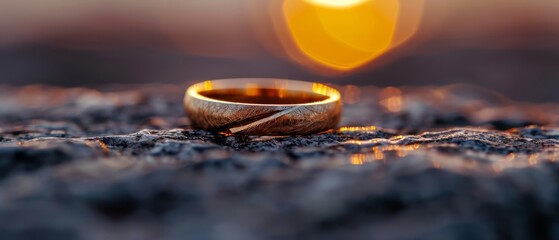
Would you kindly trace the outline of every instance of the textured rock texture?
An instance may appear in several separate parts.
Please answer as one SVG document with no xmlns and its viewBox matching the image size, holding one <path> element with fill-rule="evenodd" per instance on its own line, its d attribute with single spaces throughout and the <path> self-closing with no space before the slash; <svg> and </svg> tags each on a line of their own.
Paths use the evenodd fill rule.
<svg viewBox="0 0 559 240">
<path fill-rule="evenodd" d="M 140 86 L 112 86 L 98 90 L 40 86 L 0 87 L 0 239 L 382 239 L 559 239 L 559 127 L 559 108 L 554 104 L 540 105 L 513 102 L 489 91 L 465 86 L 434 88 L 379 89 L 372 87 L 340 86 L 346 102 L 341 128 L 314 135 L 282 137 L 232 136 L 191 129 L 182 107 L 183 86 L 165 85 L 144 85 Z"/>
</svg>

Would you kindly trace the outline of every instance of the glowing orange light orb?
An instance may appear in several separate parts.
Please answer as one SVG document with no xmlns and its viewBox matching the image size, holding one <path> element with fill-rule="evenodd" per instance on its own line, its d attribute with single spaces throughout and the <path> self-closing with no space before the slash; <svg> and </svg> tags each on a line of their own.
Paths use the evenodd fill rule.
<svg viewBox="0 0 559 240">
<path fill-rule="evenodd" d="M 306 1 L 313 4 L 318 5 L 330 7 L 337 7 L 341 8 L 354 6 L 369 1 L 367 0 L 304 0 Z"/>
<path fill-rule="evenodd" d="M 412 0 L 414 4 L 404 4 L 397 0 L 283 0 L 282 12 L 288 32 L 294 45 L 303 56 L 322 66 L 341 71 L 346 71 L 358 68 L 370 62 L 374 59 L 388 51 L 393 47 L 407 40 L 417 29 L 420 14 L 409 14 L 421 12 L 420 8 L 414 7 L 421 5 L 422 0 Z M 407 18 L 402 21 L 401 14 L 406 14 Z M 295 59 L 302 63 L 301 59 Z"/>
<path fill-rule="evenodd" d="M 315 61 L 335 69 L 343 70 L 356 68 L 366 63 L 387 50 L 390 46 L 395 30 L 399 6 L 399 2 L 394 0 L 385 0 L 365 1 L 361 0 L 361 4 L 343 8 L 334 8 L 315 3 L 317 1 L 324 2 L 336 2 L 331 0 L 310 0 L 306 1 L 296 0 L 285 0 L 284 5 L 284 12 L 288 27 L 293 38 L 300 50 Z"/>
</svg>

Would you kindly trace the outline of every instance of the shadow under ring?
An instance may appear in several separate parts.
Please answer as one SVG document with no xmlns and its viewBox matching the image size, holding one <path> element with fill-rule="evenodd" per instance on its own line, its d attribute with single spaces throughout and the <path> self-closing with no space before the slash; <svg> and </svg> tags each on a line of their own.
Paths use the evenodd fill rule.
<svg viewBox="0 0 559 240">
<path fill-rule="evenodd" d="M 340 93 L 335 89 L 324 84 L 292 80 L 257 78 L 241 78 L 237 79 L 212 80 L 194 84 L 187 89 L 184 100 L 184 106 L 193 127 L 216 132 L 223 132 L 236 134 L 268 136 L 303 135 L 317 133 L 335 128 L 339 122 L 341 116 L 342 106 Z"/>
</svg>

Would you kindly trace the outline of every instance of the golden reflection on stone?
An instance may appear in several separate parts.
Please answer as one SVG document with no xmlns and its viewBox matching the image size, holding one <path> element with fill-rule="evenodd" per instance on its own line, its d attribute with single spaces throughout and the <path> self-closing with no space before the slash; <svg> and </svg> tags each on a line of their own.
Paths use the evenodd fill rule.
<svg viewBox="0 0 559 240">
<path fill-rule="evenodd" d="M 419 149 L 421 146 L 420 144 L 413 144 L 411 145 L 406 145 L 406 150 L 410 151 Z"/>
<path fill-rule="evenodd" d="M 360 131 L 358 132 L 365 131 L 373 131 L 377 130 L 377 127 L 375 126 L 347 126 L 345 127 L 341 127 L 340 126 L 339 131 L 344 132 L 355 132 Z"/>
<path fill-rule="evenodd" d="M 396 140 L 396 141 L 400 140 L 404 138 L 404 136 L 400 135 L 396 136 L 395 136 L 390 139 L 392 140 Z"/>
<path fill-rule="evenodd" d="M 365 158 L 365 154 L 352 154 L 350 158 L 350 163 L 353 165 L 363 165 Z"/>
<path fill-rule="evenodd" d="M 554 162 L 558 161 L 559 151 L 559 147 L 552 147 L 546 148 L 534 153 L 516 152 L 503 153 L 482 151 L 475 149 L 464 148 L 460 145 L 452 142 L 424 141 L 413 136 L 399 135 L 388 138 L 375 138 L 360 140 L 349 140 L 341 144 L 356 145 L 360 149 L 359 153 L 353 153 L 361 155 L 355 155 L 350 162 L 359 162 L 359 165 L 365 165 L 380 160 L 384 162 L 390 161 L 390 166 L 398 166 L 398 164 L 413 164 L 416 171 L 428 168 L 441 169 L 458 173 L 493 174 L 499 174 L 511 169 L 517 169 L 531 167 L 548 162 Z M 339 131 L 362 131 L 363 127 L 342 127 Z M 405 145 L 403 144 L 410 141 L 421 142 L 413 144 Z M 348 147 L 348 150 L 355 151 L 355 147 Z M 370 165 L 374 167 L 377 165 Z"/>
<path fill-rule="evenodd" d="M 379 161 L 380 160 L 384 160 L 384 155 L 382 150 L 376 150 L 375 148 L 374 155 L 375 160 Z"/>
<path fill-rule="evenodd" d="M 364 140 L 349 140 L 342 143 L 343 144 L 363 145 L 372 145 L 385 144 L 389 144 L 390 142 L 390 141 L 385 139 L 379 138 L 374 138 L 376 139 Z"/>
<path fill-rule="evenodd" d="M 102 140 L 97 140 L 98 145 L 100 146 L 102 150 L 105 155 L 109 155 L 110 153 L 110 151 L 108 147 L 105 142 L 101 141 Z"/>
<path fill-rule="evenodd" d="M 348 144 L 361 145 L 362 145 L 362 141 L 358 140 L 349 140 L 344 143 Z"/>
<path fill-rule="evenodd" d="M 368 144 L 374 144 L 369 149 L 363 148 L 364 153 L 355 153 L 350 156 L 349 163 L 352 165 L 363 165 L 377 161 L 406 161 L 412 159 L 421 159 L 423 165 L 419 164 L 418 170 L 426 168 L 442 169 L 458 173 L 475 172 L 481 174 L 499 174 L 506 170 L 511 169 L 523 168 L 537 165 L 545 161 L 552 162 L 557 161 L 557 149 L 551 149 L 538 153 L 531 154 L 519 153 L 501 154 L 480 152 L 472 150 L 468 150 L 458 153 L 450 153 L 443 151 L 439 151 L 440 144 L 431 144 L 421 145 L 417 144 L 409 145 L 397 145 L 386 139 L 371 139 L 369 140 L 353 140 L 345 143 L 360 145 L 362 148 Z M 451 143 L 444 147 L 454 147 Z"/>
<path fill-rule="evenodd" d="M 224 137 L 232 136 L 235 135 L 229 132 L 218 132 L 218 134 Z"/>
</svg>

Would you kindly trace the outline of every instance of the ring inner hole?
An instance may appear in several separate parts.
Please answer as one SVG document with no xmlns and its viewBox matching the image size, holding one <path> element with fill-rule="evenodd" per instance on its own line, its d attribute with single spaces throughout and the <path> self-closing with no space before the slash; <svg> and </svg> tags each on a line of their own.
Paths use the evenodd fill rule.
<svg viewBox="0 0 559 240">
<path fill-rule="evenodd" d="M 245 88 L 243 89 L 219 89 L 207 90 L 198 92 L 199 94 L 208 98 L 224 101 L 241 103 L 262 104 L 301 104 L 322 101 L 330 98 L 327 96 L 312 92 L 277 89 L 263 88 Z"/>
</svg>

